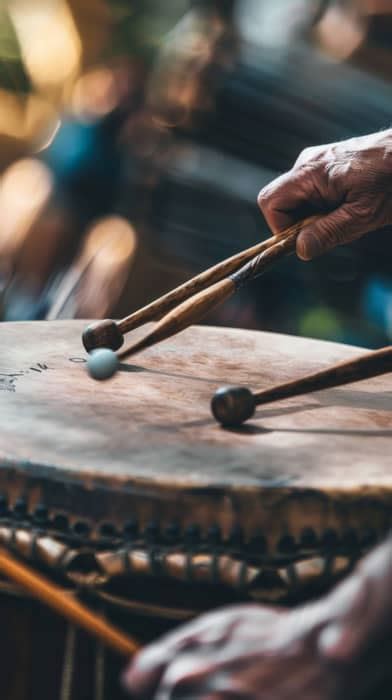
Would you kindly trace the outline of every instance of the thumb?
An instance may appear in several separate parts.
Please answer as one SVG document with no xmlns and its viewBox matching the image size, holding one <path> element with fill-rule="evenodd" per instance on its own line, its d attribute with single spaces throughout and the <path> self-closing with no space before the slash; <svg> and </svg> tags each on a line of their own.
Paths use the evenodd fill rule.
<svg viewBox="0 0 392 700">
<path fill-rule="evenodd" d="M 301 231 L 298 237 L 296 247 L 298 257 L 306 261 L 318 256 L 328 251 L 336 246 L 348 243 L 357 238 L 365 232 L 361 230 L 361 221 L 348 206 L 343 205 L 332 212 L 327 214 L 304 226 Z"/>
</svg>

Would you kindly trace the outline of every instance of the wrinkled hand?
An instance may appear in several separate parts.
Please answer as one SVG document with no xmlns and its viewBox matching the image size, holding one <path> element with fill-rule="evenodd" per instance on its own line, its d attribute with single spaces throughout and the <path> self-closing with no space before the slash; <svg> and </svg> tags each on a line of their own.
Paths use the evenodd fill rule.
<svg viewBox="0 0 392 700">
<path fill-rule="evenodd" d="M 392 652 L 392 541 L 388 541 L 364 560 L 355 573 L 321 601 L 290 611 L 265 608 L 255 605 L 236 606 L 203 616 L 152 645 L 136 657 L 124 677 L 124 683 L 135 698 L 168 698 L 222 700 L 226 698 L 272 700 L 328 700 L 345 697 L 360 698 L 378 681 L 391 673 L 389 660 Z"/>
<path fill-rule="evenodd" d="M 392 130 L 326 145 L 307 148 L 300 155 L 291 171 L 277 178 L 259 193 L 258 203 L 273 233 L 282 230 L 310 214 L 322 214 L 319 221 L 302 229 L 297 242 L 297 252 L 300 258 L 308 260 L 321 254 L 338 245 L 350 243 L 370 231 L 392 224 Z"/>
</svg>

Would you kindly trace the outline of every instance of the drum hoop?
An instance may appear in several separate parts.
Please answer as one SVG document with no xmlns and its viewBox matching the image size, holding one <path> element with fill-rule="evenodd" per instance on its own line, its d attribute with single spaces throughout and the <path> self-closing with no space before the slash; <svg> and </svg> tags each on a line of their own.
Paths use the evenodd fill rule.
<svg viewBox="0 0 392 700">
<path fill-rule="evenodd" d="M 366 549 L 357 547 L 345 552 L 339 549 L 307 550 L 285 559 L 268 561 L 255 557 L 251 558 L 228 552 L 216 545 L 208 549 L 196 544 L 180 547 L 176 545 L 164 546 L 141 540 L 128 541 L 127 545 L 113 541 L 71 537 L 30 523 L 0 518 L 0 542 L 19 556 L 58 577 L 78 590 L 85 589 L 118 607 L 139 610 L 141 615 L 151 613 L 151 606 L 112 594 L 106 588 L 118 580 L 134 580 L 141 577 L 159 580 L 166 578 L 187 584 L 222 586 L 235 590 L 243 595 L 265 602 L 278 602 L 299 591 L 315 581 L 328 585 L 342 577 L 363 554 Z M 180 619 L 175 610 L 158 606 L 164 617 Z"/>
<path fill-rule="evenodd" d="M 55 475 L 32 465 L 3 464 L 0 473 L 0 524 L 13 526 L 22 523 L 29 529 L 50 532 L 68 542 L 80 546 L 85 543 L 96 548 L 122 546 L 136 542 L 143 547 L 175 547 L 187 550 L 227 553 L 247 560 L 273 564 L 289 561 L 309 553 L 330 552 L 346 555 L 369 548 L 385 536 L 392 527 L 392 487 L 358 488 L 357 492 L 280 487 L 262 489 L 211 488 L 202 486 L 190 489 L 175 485 L 168 491 L 160 483 L 146 487 L 138 482 L 123 490 L 121 482 L 108 484 L 96 481 L 92 486 L 87 480 L 67 480 L 63 470 L 57 470 Z"/>
</svg>

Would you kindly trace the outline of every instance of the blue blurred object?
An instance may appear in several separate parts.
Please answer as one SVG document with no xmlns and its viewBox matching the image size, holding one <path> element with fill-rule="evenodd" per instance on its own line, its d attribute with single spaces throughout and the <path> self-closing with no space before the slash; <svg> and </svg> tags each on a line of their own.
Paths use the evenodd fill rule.
<svg viewBox="0 0 392 700">
<path fill-rule="evenodd" d="M 67 202 L 70 209 L 78 214 L 83 225 L 87 225 L 89 221 L 112 211 L 119 195 L 124 156 L 117 142 L 119 129 L 124 119 L 123 113 L 111 113 L 102 119 L 87 123 L 69 118 L 64 119 L 52 143 L 41 155 L 41 159 L 52 171 L 57 187 L 57 193 Z"/>
<path fill-rule="evenodd" d="M 44 292 L 37 299 L 29 290 L 19 289 L 13 289 L 5 294 L 5 301 L 2 320 L 10 322 L 29 320 L 44 320 L 49 309 L 49 300 Z"/>
<path fill-rule="evenodd" d="M 65 121 L 61 126 L 52 143 L 47 149 L 43 158 L 51 169 L 56 173 L 58 177 L 67 178 L 78 169 L 85 167 L 86 162 L 91 158 L 91 154 L 98 149 L 100 145 L 97 132 L 95 125 L 78 123 L 74 121 Z"/>
<path fill-rule="evenodd" d="M 361 305 L 362 310 L 366 318 L 372 323 L 376 325 L 385 332 L 388 338 L 392 339 L 392 281 L 386 278 L 378 277 L 372 277 L 365 285 L 362 296 Z"/>
</svg>

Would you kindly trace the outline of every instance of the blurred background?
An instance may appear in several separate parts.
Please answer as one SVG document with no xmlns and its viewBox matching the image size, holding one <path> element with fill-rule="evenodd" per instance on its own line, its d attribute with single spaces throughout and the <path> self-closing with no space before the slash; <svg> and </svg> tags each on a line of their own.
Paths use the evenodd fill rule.
<svg viewBox="0 0 392 700">
<path fill-rule="evenodd" d="M 270 234 L 255 202 L 259 189 L 280 173 L 290 168 L 302 148 L 383 129 L 391 125 L 392 97 L 392 3 L 388 0 L 198 0 L 2 0 L 0 7 L 0 320 L 119 317 L 127 314 L 196 273 Z M 307 264 L 292 257 L 253 284 L 209 318 L 207 322 L 317 337 L 374 347 L 392 342 L 392 232 L 382 231 Z"/>
</svg>

